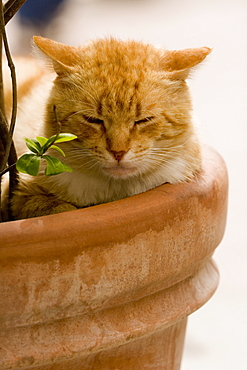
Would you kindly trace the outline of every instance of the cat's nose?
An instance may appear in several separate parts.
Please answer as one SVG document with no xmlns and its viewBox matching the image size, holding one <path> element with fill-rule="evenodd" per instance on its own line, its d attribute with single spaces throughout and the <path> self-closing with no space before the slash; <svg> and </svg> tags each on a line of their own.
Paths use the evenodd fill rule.
<svg viewBox="0 0 247 370">
<path fill-rule="evenodd" d="M 111 151 L 111 152 L 116 160 L 119 162 L 123 157 L 125 155 L 126 151 Z"/>
</svg>

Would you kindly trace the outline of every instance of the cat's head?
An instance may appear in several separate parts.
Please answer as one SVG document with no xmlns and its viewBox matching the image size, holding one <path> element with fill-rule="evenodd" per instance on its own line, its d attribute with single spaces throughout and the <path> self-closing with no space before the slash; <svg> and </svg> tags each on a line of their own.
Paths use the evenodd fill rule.
<svg viewBox="0 0 247 370">
<path fill-rule="evenodd" d="M 57 131 L 57 120 L 61 123 L 61 131 L 76 134 L 78 139 L 68 144 L 71 150 L 67 157 L 71 165 L 76 164 L 76 168 L 119 179 L 142 175 L 162 169 L 171 168 L 174 158 L 183 163 L 184 178 L 190 177 L 187 167 L 193 167 L 191 158 L 200 154 L 191 119 L 191 101 L 187 85 L 185 81 L 191 69 L 203 60 L 210 52 L 209 48 L 188 49 L 177 51 L 162 50 L 136 41 L 121 41 L 114 39 L 100 39 L 78 48 L 68 46 L 40 37 L 34 37 L 35 43 L 45 55 L 57 75 L 48 105 L 46 122 L 49 135 Z M 54 117 L 53 105 L 56 105 L 57 119 Z M 164 177 L 164 181 L 172 181 Z"/>
</svg>

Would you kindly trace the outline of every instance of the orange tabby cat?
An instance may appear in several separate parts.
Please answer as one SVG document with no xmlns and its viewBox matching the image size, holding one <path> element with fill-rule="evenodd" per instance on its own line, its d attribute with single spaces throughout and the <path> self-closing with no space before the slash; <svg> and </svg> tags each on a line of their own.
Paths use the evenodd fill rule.
<svg viewBox="0 0 247 370">
<path fill-rule="evenodd" d="M 66 154 L 66 158 L 62 160 L 73 168 L 73 172 L 47 177 L 41 172 L 37 178 L 21 174 L 21 179 L 12 201 L 12 211 L 15 218 L 25 218 L 56 213 L 119 199 L 143 192 L 166 182 L 175 183 L 189 179 L 200 170 L 201 162 L 200 144 L 194 128 L 191 116 L 192 109 L 190 95 L 185 81 L 192 67 L 201 62 L 210 52 L 209 48 L 188 49 L 179 51 L 170 51 L 133 41 L 124 42 L 113 39 L 100 39 L 78 48 L 68 46 L 40 37 L 34 37 L 34 41 L 57 76 L 52 84 L 52 74 L 30 61 L 24 68 L 31 70 L 30 79 L 23 79 L 19 85 L 20 97 L 15 139 L 20 155 L 24 152 L 22 136 L 32 138 L 43 135 L 49 137 L 57 132 L 58 120 L 61 124 L 61 131 L 76 134 L 78 139 L 61 145 Z M 57 119 L 53 113 L 56 106 Z"/>
</svg>

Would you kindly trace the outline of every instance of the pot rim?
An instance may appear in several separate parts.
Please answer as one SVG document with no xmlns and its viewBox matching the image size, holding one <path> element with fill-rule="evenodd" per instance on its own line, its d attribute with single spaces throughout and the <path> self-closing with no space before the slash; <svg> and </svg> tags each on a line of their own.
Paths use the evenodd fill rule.
<svg viewBox="0 0 247 370">
<path fill-rule="evenodd" d="M 108 236 L 109 242 L 116 241 L 116 236 L 113 231 L 117 230 L 117 239 L 122 241 L 144 231 L 148 228 L 160 227 L 153 222 L 160 213 L 173 223 L 173 218 L 180 217 L 179 210 L 182 212 L 183 205 L 187 198 L 190 203 L 194 197 L 202 199 L 211 195 L 214 188 L 219 186 L 227 187 L 227 173 L 225 163 L 219 154 L 213 149 L 209 147 L 204 147 L 203 154 L 203 162 L 201 172 L 189 181 L 176 184 L 164 184 L 148 191 L 123 199 L 103 204 L 58 214 L 19 220 L 7 222 L 0 224 L 0 253 L 16 246 L 17 240 L 19 247 L 25 248 L 36 239 L 41 243 L 44 243 L 57 238 L 65 240 L 72 237 L 75 237 L 85 231 L 85 240 L 81 240 L 81 245 L 88 246 L 96 243 L 98 238 L 102 236 L 102 230 L 112 230 Z M 123 226 L 128 224 L 128 231 L 126 236 L 126 227 Z M 226 196 L 222 192 L 222 197 Z M 134 220 L 138 220 L 135 225 Z"/>
</svg>

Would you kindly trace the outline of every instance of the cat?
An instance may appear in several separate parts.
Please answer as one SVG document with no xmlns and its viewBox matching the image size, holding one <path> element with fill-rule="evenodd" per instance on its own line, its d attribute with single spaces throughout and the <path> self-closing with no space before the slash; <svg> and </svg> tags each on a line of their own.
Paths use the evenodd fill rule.
<svg viewBox="0 0 247 370">
<path fill-rule="evenodd" d="M 172 184 L 191 179 L 201 169 L 201 145 L 192 118 L 192 103 L 186 80 L 192 68 L 204 60 L 211 51 L 208 47 L 180 50 L 166 50 L 136 41 L 122 41 L 114 38 L 98 39 L 77 48 L 69 46 L 35 35 L 33 41 L 46 63 L 45 67 L 32 60 L 16 63 L 17 74 L 20 78 L 19 87 L 19 103 L 15 136 L 14 138 L 19 156 L 25 152 L 23 136 L 30 138 L 41 136 L 49 137 L 57 133 L 59 121 L 61 125 L 61 131 L 75 134 L 77 139 L 60 145 L 67 157 L 61 159 L 73 169 L 72 173 L 67 172 L 54 176 L 45 176 L 42 168 L 38 177 L 21 174 L 19 184 L 14 193 L 11 209 L 15 219 L 26 218 L 52 214 L 121 199 L 146 191 L 167 182 Z M 25 78 L 28 69 L 31 75 Z M 53 110 L 56 106 L 56 116 Z"/>
</svg>

